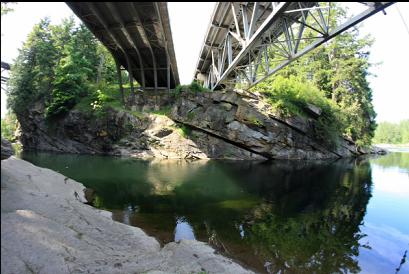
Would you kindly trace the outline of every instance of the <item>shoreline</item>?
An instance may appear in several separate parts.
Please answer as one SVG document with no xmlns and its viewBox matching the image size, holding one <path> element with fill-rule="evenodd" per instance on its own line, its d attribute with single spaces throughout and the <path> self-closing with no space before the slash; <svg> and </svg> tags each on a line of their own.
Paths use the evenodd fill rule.
<svg viewBox="0 0 409 274">
<path fill-rule="evenodd" d="M 376 147 L 380 148 L 389 152 L 409 152 L 409 144 L 375 144 L 374 147 Z"/>
<path fill-rule="evenodd" d="M 139 228 L 112 221 L 111 212 L 100 210 L 85 204 L 84 188 L 82 184 L 49 169 L 41 168 L 23 160 L 11 157 L 2 161 L 1 170 L 1 256 L 8 259 L 1 262 L 1 273 L 27 273 L 31 272 L 52 273 L 86 273 L 90 272 L 109 273 L 189 273 L 193 272 L 220 273 L 253 273 L 232 260 L 219 254 L 211 247 L 205 243 L 193 240 L 184 240 L 168 243 L 162 248 L 156 239 L 149 236 Z"/>
</svg>

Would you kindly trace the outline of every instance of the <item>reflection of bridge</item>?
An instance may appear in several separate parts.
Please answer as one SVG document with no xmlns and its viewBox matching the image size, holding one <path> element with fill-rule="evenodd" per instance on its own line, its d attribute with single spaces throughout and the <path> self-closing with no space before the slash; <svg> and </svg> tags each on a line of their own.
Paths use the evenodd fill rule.
<svg viewBox="0 0 409 274">
<path fill-rule="evenodd" d="M 206 87 L 213 89 L 228 85 L 241 83 L 248 87 L 253 86 L 293 61 L 346 30 L 392 4 L 394 2 L 361 2 L 365 10 L 356 16 L 335 25 L 332 16 L 334 12 L 333 4 L 329 2 L 325 4 L 317 2 L 219 2 L 215 7 L 201 51 L 194 75 L 195 79 L 203 82 Z M 70 7 L 95 35 L 112 53 L 116 61 L 128 70 L 131 78 L 135 78 L 144 88 L 175 88 L 179 81 L 166 3 L 153 2 L 145 3 L 105 2 L 101 3 L 81 2 L 68 2 Z"/>
<path fill-rule="evenodd" d="M 138 81 L 143 88 L 150 89 L 166 89 L 173 88 L 179 84 L 179 79 L 171 32 L 167 7 L 167 3 L 153 2 L 68 2 L 67 4 L 74 12 L 103 44 L 109 49 L 117 63 L 127 69 L 131 77 Z"/>
</svg>

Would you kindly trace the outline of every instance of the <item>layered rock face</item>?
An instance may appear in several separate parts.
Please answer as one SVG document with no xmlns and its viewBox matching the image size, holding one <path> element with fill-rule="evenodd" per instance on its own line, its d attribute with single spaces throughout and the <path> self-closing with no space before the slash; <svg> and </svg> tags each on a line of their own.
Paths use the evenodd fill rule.
<svg viewBox="0 0 409 274">
<path fill-rule="evenodd" d="M 320 109 L 309 105 L 310 118 L 288 118 L 280 117 L 270 111 L 270 107 L 259 96 L 231 90 L 205 93 L 182 92 L 175 98 L 166 93 L 153 95 L 139 94 L 131 111 L 109 110 L 101 117 L 73 110 L 57 121 L 47 121 L 44 117 L 44 106 L 38 103 L 24 115 L 17 115 L 21 125 L 21 139 L 24 149 L 31 149 L 75 153 L 118 155 L 139 157 L 184 158 L 273 159 L 321 159 L 345 157 L 362 154 L 362 151 L 358 151 L 352 142 L 342 139 L 336 148 L 326 145 L 322 138 L 315 133 L 316 120 L 320 113 Z M 164 107 L 172 107 L 168 116 L 151 114 L 145 111 L 159 110 Z"/>
<path fill-rule="evenodd" d="M 44 116 L 44 104 L 38 103 L 24 115 L 19 114 L 17 116 L 21 126 L 21 133 L 19 138 L 25 149 L 31 149 L 60 152 L 75 153 L 102 154 L 112 151 L 111 145 L 121 137 L 127 133 L 126 125 L 130 124 L 138 129 L 143 130 L 140 120 L 131 115 L 127 115 L 113 111 L 108 112 L 105 117 L 95 118 L 88 114 L 75 110 L 70 111 L 66 116 L 58 120 L 50 121 L 46 120 Z"/>
<path fill-rule="evenodd" d="M 245 159 L 265 159 L 259 155 L 198 130 L 186 129 L 188 133 L 184 133 L 180 125 L 164 115 L 159 115 L 146 113 L 135 115 L 130 112 L 110 110 L 102 117 L 96 117 L 77 110 L 72 110 L 64 117 L 56 121 L 47 121 L 44 117 L 44 107 L 39 102 L 28 114 L 18 117 L 21 127 L 21 134 L 19 138 L 25 149 L 72 153 L 85 154 L 100 154 L 124 156 L 143 158 L 153 157 L 166 158 L 203 159 L 212 158 Z M 160 107 L 156 105 L 157 99 L 150 102 L 144 101 L 140 105 L 133 107 L 146 110 L 154 110 Z"/>
<path fill-rule="evenodd" d="M 340 143 L 337 148 L 325 145 L 315 133 L 316 119 L 320 114 L 320 109 L 309 105 L 310 118 L 284 118 L 272 113 L 268 104 L 255 95 L 240 93 L 233 91 L 226 92 L 202 93 L 195 94 L 189 93 L 182 94 L 173 107 L 171 117 L 176 121 L 186 124 L 223 139 L 247 150 L 271 159 L 321 159 L 353 156 L 361 154 L 356 148 L 353 143 L 340 138 Z"/>
</svg>

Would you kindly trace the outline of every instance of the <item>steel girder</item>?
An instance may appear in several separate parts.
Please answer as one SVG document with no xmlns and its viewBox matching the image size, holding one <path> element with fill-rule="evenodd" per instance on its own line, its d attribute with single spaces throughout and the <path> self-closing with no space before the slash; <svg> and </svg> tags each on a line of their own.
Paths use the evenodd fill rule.
<svg viewBox="0 0 409 274">
<path fill-rule="evenodd" d="M 333 17 L 334 9 L 334 3 L 328 2 L 222 2 L 216 4 L 196 68 L 194 79 L 202 81 L 204 86 L 213 90 L 225 86 L 233 86 L 238 84 L 242 87 L 249 88 L 262 81 L 279 70 L 310 51 L 346 30 L 392 4 L 395 2 L 361 2 L 366 9 L 359 14 L 342 22 L 335 22 Z"/>
</svg>

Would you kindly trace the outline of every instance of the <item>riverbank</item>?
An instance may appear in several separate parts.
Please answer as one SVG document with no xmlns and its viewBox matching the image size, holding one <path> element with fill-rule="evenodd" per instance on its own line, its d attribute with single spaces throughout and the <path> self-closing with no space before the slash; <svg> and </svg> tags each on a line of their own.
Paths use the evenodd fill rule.
<svg viewBox="0 0 409 274">
<path fill-rule="evenodd" d="M 373 146 L 375 146 L 382 149 L 387 151 L 400 152 L 409 152 L 409 144 L 376 144 Z"/>
<path fill-rule="evenodd" d="M 25 161 L 11 157 L 1 162 L 1 251 L 1 273 L 144 273 L 252 273 L 229 259 L 217 254 L 214 249 L 204 243 L 192 240 L 184 240 L 170 243 L 161 248 L 157 240 L 147 235 L 140 229 L 113 221 L 110 212 L 99 210 L 85 204 L 84 186 L 77 182 L 56 172 L 35 166 Z"/>
<path fill-rule="evenodd" d="M 187 90 L 176 94 L 150 94 L 138 93 L 135 98 L 135 103 L 127 109 L 120 107 L 107 107 L 98 111 L 84 107 L 77 106 L 62 116 L 51 119 L 45 119 L 46 105 L 41 101 L 36 102 L 32 107 L 27 109 L 27 114 L 17 115 L 20 125 L 19 140 L 25 150 L 49 151 L 67 153 L 103 155 L 128 156 L 139 158 L 192 159 L 231 159 L 240 160 L 285 159 L 311 160 L 334 159 L 358 156 L 371 152 L 357 146 L 352 139 L 346 139 L 337 133 L 329 139 L 327 130 L 323 131 L 321 123 L 323 112 L 319 107 L 310 104 L 303 115 L 283 115 L 273 109 L 265 95 L 237 90 L 225 90 L 210 92 L 195 92 Z"/>
</svg>

